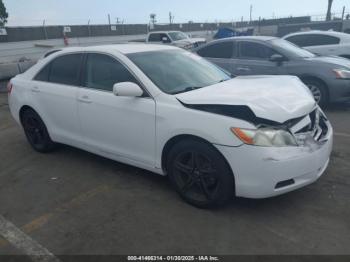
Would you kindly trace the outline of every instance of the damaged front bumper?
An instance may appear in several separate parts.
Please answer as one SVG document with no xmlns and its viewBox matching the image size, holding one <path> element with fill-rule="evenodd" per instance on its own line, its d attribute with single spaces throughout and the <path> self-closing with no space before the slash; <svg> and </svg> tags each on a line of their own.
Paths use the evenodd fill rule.
<svg viewBox="0 0 350 262">
<path fill-rule="evenodd" d="M 305 140 L 305 145 L 297 147 L 261 147 L 245 145 L 238 147 L 229 147 L 216 145 L 217 149 L 224 155 L 231 167 L 235 177 L 236 191 L 236 195 L 240 197 L 254 198 L 258 199 L 271 197 L 279 195 L 301 188 L 314 182 L 320 178 L 328 166 L 333 145 L 333 130 L 329 121 L 326 121 L 326 133 L 322 134 L 322 138 Z"/>
</svg>

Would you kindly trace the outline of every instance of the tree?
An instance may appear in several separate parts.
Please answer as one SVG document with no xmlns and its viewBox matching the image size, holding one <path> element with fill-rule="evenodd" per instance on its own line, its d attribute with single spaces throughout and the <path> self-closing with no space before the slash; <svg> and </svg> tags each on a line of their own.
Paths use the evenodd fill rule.
<svg viewBox="0 0 350 262">
<path fill-rule="evenodd" d="M 331 20 L 331 12 L 332 8 L 333 0 L 328 0 L 328 6 L 326 20 L 329 21 Z"/>
<path fill-rule="evenodd" d="M 0 26 L 4 26 L 7 22 L 8 14 L 5 6 L 3 2 L 3 0 L 0 0 Z"/>
</svg>

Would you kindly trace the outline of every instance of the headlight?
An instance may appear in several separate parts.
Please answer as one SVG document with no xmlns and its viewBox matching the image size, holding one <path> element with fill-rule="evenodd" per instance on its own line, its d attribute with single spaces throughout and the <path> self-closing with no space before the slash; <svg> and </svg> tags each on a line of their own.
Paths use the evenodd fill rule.
<svg viewBox="0 0 350 262">
<path fill-rule="evenodd" d="M 339 79 L 350 79 L 350 70 L 340 69 L 334 69 L 333 72 L 337 75 L 335 76 Z"/>
<path fill-rule="evenodd" d="M 279 129 L 266 128 L 262 128 L 253 130 L 254 129 L 231 128 L 231 130 L 240 140 L 246 144 L 251 145 L 267 147 L 279 147 L 298 146 L 297 142 L 293 135 L 287 131 Z"/>
</svg>

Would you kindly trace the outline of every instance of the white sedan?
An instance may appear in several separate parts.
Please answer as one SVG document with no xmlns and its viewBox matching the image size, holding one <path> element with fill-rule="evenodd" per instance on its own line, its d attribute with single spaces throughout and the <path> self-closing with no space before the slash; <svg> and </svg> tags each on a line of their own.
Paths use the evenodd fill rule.
<svg viewBox="0 0 350 262">
<path fill-rule="evenodd" d="M 111 159 L 132 165 L 163 175 L 168 175 L 175 188 L 186 201 L 198 207 L 213 207 L 224 203 L 235 196 L 253 198 L 264 198 L 279 195 L 313 183 L 322 175 L 328 166 L 333 140 L 332 127 L 323 112 L 316 104 L 306 86 L 294 76 L 260 76 L 231 78 L 219 68 L 196 55 L 175 47 L 160 45 L 126 44 L 120 45 L 68 49 L 51 54 L 26 72 L 13 78 L 8 86 L 10 110 L 14 118 L 23 128 L 29 143 L 36 151 L 44 153 L 52 151 L 58 143 L 70 145 Z"/>
<path fill-rule="evenodd" d="M 338 56 L 350 59 L 350 34 L 332 31 L 319 31 L 315 30 L 313 31 L 309 31 L 293 33 L 288 35 L 282 38 L 291 42 L 300 47 L 304 48 L 313 53 L 324 56 Z"/>
</svg>

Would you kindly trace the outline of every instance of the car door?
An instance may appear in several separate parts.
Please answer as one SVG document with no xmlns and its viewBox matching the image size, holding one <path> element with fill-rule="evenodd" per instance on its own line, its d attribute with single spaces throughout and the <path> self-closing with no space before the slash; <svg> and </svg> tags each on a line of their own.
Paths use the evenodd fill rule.
<svg viewBox="0 0 350 262">
<path fill-rule="evenodd" d="M 44 120 L 51 136 L 54 141 L 72 145 L 78 145 L 81 141 L 80 128 L 78 116 L 76 100 L 79 88 L 80 69 L 83 55 L 79 53 L 69 54 L 61 55 L 55 58 L 45 66 L 43 68 L 35 77 L 31 84 L 30 91 L 31 96 L 30 101 L 32 101 L 34 109 L 37 110 Z"/>
<path fill-rule="evenodd" d="M 279 74 L 279 68 L 276 62 L 270 61 L 271 56 L 278 53 L 268 46 L 260 42 L 254 41 L 238 41 L 238 57 L 235 62 L 235 66 L 233 72 L 236 75 L 274 75 Z"/>
<path fill-rule="evenodd" d="M 87 146 L 96 151 L 115 159 L 123 158 L 145 164 L 154 166 L 155 156 L 155 100 L 148 95 L 144 97 L 127 97 L 115 96 L 113 93 L 113 85 L 117 83 L 126 82 L 133 82 L 141 85 L 138 81 L 122 63 L 115 58 L 106 54 L 94 53 L 87 54 L 84 68 L 82 88 L 79 90 L 78 101 L 78 111 L 85 142 Z"/>
<path fill-rule="evenodd" d="M 235 42 L 231 41 L 223 41 L 221 42 L 217 42 L 206 46 L 197 51 L 198 55 L 205 58 L 211 62 L 231 73 L 233 73 L 234 61 L 234 57 L 236 53 L 236 46 Z"/>
</svg>

